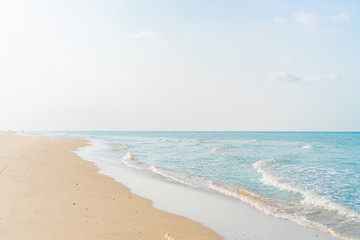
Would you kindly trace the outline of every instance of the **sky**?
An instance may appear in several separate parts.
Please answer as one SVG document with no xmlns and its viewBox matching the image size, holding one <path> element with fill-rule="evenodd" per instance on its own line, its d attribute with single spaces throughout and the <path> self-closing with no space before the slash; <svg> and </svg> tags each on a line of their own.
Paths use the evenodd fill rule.
<svg viewBox="0 0 360 240">
<path fill-rule="evenodd" d="M 360 2 L 356 0 L 321 0 L 315 1 L 251 0 L 104 0 L 100 1 L 0 0 L 0 130 L 91 130 L 218 131 L 360 131 Z"/>
</svg>

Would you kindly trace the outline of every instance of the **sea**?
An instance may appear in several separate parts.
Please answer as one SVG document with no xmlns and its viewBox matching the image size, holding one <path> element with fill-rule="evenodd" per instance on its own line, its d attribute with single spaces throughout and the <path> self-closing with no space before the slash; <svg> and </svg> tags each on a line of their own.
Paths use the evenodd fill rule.
<svg viewBox="0 0 360 240">
<path fill-rule="evenodd" d="M 101 173 L 108 175 L 115 179 L 122 173 L 113 169 L 132 169 L 132 171 L 195 190 L 228 197 L 236 201 L 240 201 L 265 214 L 277 218 L 285 219 L 307 227 L 327 232 L 340 239 L 360 239 L 360 133 L 356 132 L 212 132 L 117 131 L 31 131 L 24 134 L 45 136 L 79 138 L 89 140 L 90 144 L 74 152 L 82 158 L 95 163 Z"/>
</svg>

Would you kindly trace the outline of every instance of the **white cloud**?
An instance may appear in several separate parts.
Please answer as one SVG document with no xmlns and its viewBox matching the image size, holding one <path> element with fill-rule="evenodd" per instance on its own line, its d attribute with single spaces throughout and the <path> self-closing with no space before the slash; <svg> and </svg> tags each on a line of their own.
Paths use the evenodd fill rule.
<svg viewBox="0 0 360 240">
<path fill-rule="evenodd" d="M 271 73 L 268 75 L 268 79 L 271 81 L 279 81 L 294 82 L 298 82 L 302 80 L 301 78 L 289 73 L 285 71 L 281 71 L 276 73 Z"/>
<path fill-rule="evenodd" d="M 167 42 L 167 40 L 161 34 L 157 32 L 147 31 L 145 31 L 141 30 L 137 32 L 139 33 L 135 33 L 131 35 L 133 36 L 131 37 L 139 39 L 143 38 L 145 39 L 149 39 L 157 43 L 164 44 L 168 43 Z"/>
<path fill-rule="evenodd" d="M 331 74 L 323 75 L 314 75 L 308 76 L 304 78 L 303 79 L 304 82 L 315 82 L 328 81 L 336 81 L 340 80 L 340 76 L 336 75 L 337 74 L 329 73 Z"/>
<path fill-rule="evenodd" d="M 342 13 L 340 13 L 336 15 L 332 15 L 331 14 L 330 19 L 334 21 L 347 22 L 351 21 L 351 19 L 350 15 Z"/>
<path fill-rule="evenodd" d="M 319 74 L 320 75 L 312 75 L 304 77 L 299 77 L 293 74 L 289 73 L 285 71 L 279 71 L 281 72 L 271 73 L 268 76 L 268 80 L 275 82 L 275 81 L 290 82 L 294 82 L 292 83 L 299 82 L 308 83 L 325 82 L 329 82 L 338 81 L 341 79 L 339 75 L 332 73 L 327 74 L 323 75 Z"/>
<path fill-rule="evenodd" d="M 323 15 L 317 15 L 313 13 L 307 12 L 297 12 L 292 15 L 294 16 L 293 20 L 297 23 L 302 25 L 313 26 L 319 23 L 319 21 L 324 21 L 345 22 L 349 22 L 351 21 L 351 17 L 349 14 L 343 13 Z M 274 22 L 281 23 L 288 23 L 291 21 L 290 20 L 283 17 L 281 17 L 277 16 L 273 18 Z"/>
<path fill-rule="evenodd" d="M 285 18 L 281 17 L 274 17 L 274 21 L 280 23 L 287 23 L 288 22 Z"/>
<path fill-rule="evenodd" d="M 312 26 L 317 24 L 318 22 L 318 17 L 312 13 L 304 12 L 298 12 L 294 14 L 294 18 L 297 23 L 304 25 Z"/>
</svg>

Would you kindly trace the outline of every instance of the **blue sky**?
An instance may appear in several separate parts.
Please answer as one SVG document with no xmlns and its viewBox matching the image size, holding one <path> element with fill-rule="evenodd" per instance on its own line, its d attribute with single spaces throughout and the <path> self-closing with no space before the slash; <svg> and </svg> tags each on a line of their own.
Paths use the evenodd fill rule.
<svg viewBox="0 0 360 240">
<path fill-rule="evenodd" d="M 244 1 L 237 0 L 221 1 L 179 1 L 175 0 L 131 1 L 40 1 L 0 1 L 0 110 L 1 114 L 0 129 L 95 130 L 222 130 L 319 131 L 359 131 L 360 113 L 360 72 L 359 68 L 360 44 L 360 3 L 356 1 Z"/>
</svg>

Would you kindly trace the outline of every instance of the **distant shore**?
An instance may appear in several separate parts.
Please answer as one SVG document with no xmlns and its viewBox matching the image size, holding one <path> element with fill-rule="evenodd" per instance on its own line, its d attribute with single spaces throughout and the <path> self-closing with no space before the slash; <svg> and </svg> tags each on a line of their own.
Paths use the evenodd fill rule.
<svg viewBox="0 0 360 240">
<path fill-rule="evenodd" d="M 84 140 L 59 138 L 14 136 L 7 132 L 0 132 L 0 238 L 9 240 L 14 239 L 84 239 L 88 240 L 95 239 L 160 240 L 168 233 L 176 240 L 183 239 L 209 240 L 223 239 L 211 230 L 191 220 L 153 208 L 149 200 L 131 194 L 127 188 L 108 177 L 97 173 L 97 168 L 91 163 L 82 160 L 71 152 L 88 143 Z"/>
</svg>

